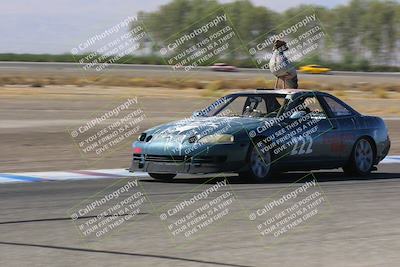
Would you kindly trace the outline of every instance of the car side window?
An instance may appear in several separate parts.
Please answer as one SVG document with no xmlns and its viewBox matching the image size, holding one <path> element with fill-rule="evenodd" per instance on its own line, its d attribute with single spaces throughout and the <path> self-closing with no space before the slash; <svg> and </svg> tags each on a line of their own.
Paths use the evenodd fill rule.
<svg viewBox="0 0 400 267">
<path fill-rule="evenodd" d="M 264 115 L 268 113 L 266 104 L 265 99 L 260 96 L 249 96 L 246 101 L 243 111 L 243 115 L 255 116 L 259 116 Z"/>
<path fill-rule="evenodd" d="M 347 108 L 340 103 L 338 102 L 334 99 L 330 97 L 324 96 L 324 99 L 327 104 L 335 117 L 346 116 L 348 116 L 352 114 Z"/>
<path fill-rule="evenodd" d="M 302 99 L 301 104 L 305 104 L 305 110 L 304 110 L 308 115 L 308 113 L 312 113 L 313 115 L 313 117 L 317 117 L 321 119 L 323 119 L 327 118 L 327 117 L 318 99 L 314 96 L 309 96 Z"/>
<path fill-rule="evenodd" d="M 230 102 L 227 106 L 224 110 L 224 111 L 218 114 L 217 116 L 227 116 L 238 115 L 242 115 L 243 111 L 247 98 L 248 97 L 238 96 L 240 97 L 236 97 L 231 103 Z"/>
<path fill-rule="evenodd" d="M 265 99 L 260 96 L 261 97 L 255 97 L 257 104 L 255 108 L 258 111 L 263 114 L 267 114 L 268 113 L 267 106 Z"/>
</svg>

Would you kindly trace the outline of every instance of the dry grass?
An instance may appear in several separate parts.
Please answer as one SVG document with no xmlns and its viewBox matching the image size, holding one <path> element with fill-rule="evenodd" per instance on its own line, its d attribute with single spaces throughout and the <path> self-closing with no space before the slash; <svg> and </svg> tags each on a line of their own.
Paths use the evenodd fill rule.
<svg viewBox="0 0 400 267">
<path fill-rule="evenodd" d="M 171 96 L 191 99 L 196 98 L 202 99 L 209 98 L 209 102 L 239 89 L 224 89 L 225 84 L 221 81 L 205 82 L 203 83 L 209 86 L 201 90 L 194 88 L 188 88 L 184 89 L 160 87 L 149 88 L 137 86 L 127 87 L 116 86 L 96 85 L 89 84 L 89 85 L 82 87 L 75 85 L 58 85 L 46 86 L 39 88 L 32 88 L 30 84 L 24 85 L 8 85 L 0 87 L 0 98 L 5 98 L 12 99 L 17 98 L 30 100 L 35 99 L 41 99 L 46 100 L 53 99 L 58 100 L 62 99 L 79 100 L 95 97 L 95 99 L 112 99 L 136 95 L 140 97 L 153 97 L 170 98 Z M 367 115 L 400 115 L 400 109 L 397 104 L 400 99 L 400 93 L 392 92 L 388 93 L 390 98 L 386 99 L 377 97 L 373 91 L 368 92 L 364 92 L 353 90 L 344 91 L 340 90 L 331 91 L 332 94 L 336 95 L 360 112 Z"/>
<path fill-rule="evenodd" d="M 201 95 L 205 97 L 215 97 L 219 95 L 218 91 L 222 89 L 223 89 L 224 85 L 222 81 L 218 80 L 214 80 L 216 81 L 212 81 L 207 84 L 204 91 L 203 90 Z"/>
<path fill-rule="evenodd" d="M 333 96 L 334 95 L 339 98 L 345 99 L 347 96 L 347 95 L 346 91 L 342 90 L 333 90 L 332 94 L 333 92 Z"/>
<path fill-rule="evenodd" d="M 58 76 L 50 77 L 44 77 L 40 78 L 32 76 L 25 75 L 23 76 L 0 76 L 0 85 L 31 85 L 35 83 L 45 85 L 75 85 L 81 87 L 89 85 L 96 85 L 130 87 L 152 87 L 175 88 L 212 89 L 210 90 L 231 89 L 244 89 L 267 88 L 273 88 L 274 84 L 274 80 L 267 80 L 261 77 L 256 79 L 229 79 L 205 81 L 201 81 L 193 79 L 164 78 L 154 77 L 156 78 L 137 77 L 133 78 L 124 76 L 107 76 L 67 77 Z"/>
<path fill-rule="evenodd" d="M 379 98 L 384 98 L 384 99 L 388 98 L 388 92 L 385 88 L 381 87 L 376 87 L 378 88 L 373 89 L 374 94 Z"/>
<path fill-rule="evenodd" d="M 400 115 L 400 109 L 396 107 L 390 107 L 386 109 L 386 111 L 388 114 L 395 115 Z"/>
<path fill-rule="evenodd" d="M 79 87 L 96 86 L 105 88 L 113 86 L 132 88 L 159 88 L 182 89 L 197 89 L 201 90 L 201 94 L 207 96 L 213 96 L 220 95 L 222 90 L 243 90 L 259 88 L 273 88 L 275 84 L 275 80 L 268 80 L 261 76 L 254 79 L 238 79 L 238 78 L 203 81 L 196 80 L 192 78 L 188 79 L 184 78 L 148 77 L 136 77 L 108 75 L 98 76 L 86 76 L 88 77 L 74 75 L 66 76 L 57 75 L 40 77 L 34 74 L 6 75 L 0 75 L 0 86 L 9 85 L 27 85 L 33 87 L 44 87 L 50 85 L 74 85 Z M 341 98 L 354 97 L 350 92 L 357 91 L 361 93 L 363 98 L 368 93 L 368 97 L 385 99 L 397 95 L 394 93 L 400 92 L 400 84 L 391 83 L 375 85 L 365 82 L 358 82 L 354 84 L 326 83 L 322 84 L 314 81 L 306 80 L 300 80 L 299 84 L 299 88 L 314 90 L 328 91 Z"/>
<path fill-rule="evenodd" d="M 301 80 L 299 83 L 299 88 L 305 89 L 316 90 L 320 90 L 324 87 L 321 84 L 313 81 Z"/>
<path fill-rule="evenodd" d="M 33 82 L 31 85 L 31 87 L 36 87 L 37 88 L 44 87 L 43 83 L 39 82 L 35 81 L 37 82 Z"/>
</svg>

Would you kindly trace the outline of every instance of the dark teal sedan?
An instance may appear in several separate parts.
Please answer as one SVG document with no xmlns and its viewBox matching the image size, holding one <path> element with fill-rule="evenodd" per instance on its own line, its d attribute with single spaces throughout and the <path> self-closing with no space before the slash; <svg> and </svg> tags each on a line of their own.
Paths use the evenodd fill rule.
<svg viewBox="0 0 400 267">
<path fill-rule="evenodd" d="M 368 175 L 389 152 L 390 142 L 386 125 L 380 117 L 364 116 L 339 99 L 327 93 L 317 91 L 258 89 L 257 90 L 234 93 L 223 97 L 204 109 L 193 113 L 191 117 L 158 126 L 143 132 L 133 144 L 133 158 L 130 171 L 141 171 L 148 172 L 150 176 L 156 179 L 167 180 L 173 179 L 178 173 L 207 173 L 230 172 L 236 173 L 245 178 L 263 181 L 276 172 L 341 168 L 350 175 Z"/>
</svg>

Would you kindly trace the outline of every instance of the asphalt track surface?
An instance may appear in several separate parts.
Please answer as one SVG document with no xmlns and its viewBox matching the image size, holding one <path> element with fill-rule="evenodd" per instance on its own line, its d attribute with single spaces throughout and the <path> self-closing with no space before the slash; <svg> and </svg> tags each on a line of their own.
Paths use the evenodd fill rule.
<svg viewBox="0 0 400 267">
<path fill-rule="evenodd" d="M 309 173 L 287 173 L 260 185 L 232 176 L 219 176 L 211 180 L 212 176 L 180 176 L 170 184 L 143 177 L 121 178 L 121 182 L 138 180 L 148 199 L 135 217 L 103 237 L 95 238 L 84 238 L 70 217 L 72 208 L 119 181 L 115 179 L 55 181 L 49 182 L 0 184 L 0 266 L 202 266 L 390 266 L 398 266 L 400 261 L 400 216 L 400 164 L 385 164 L 379 166 L 377 171 L 367 178 L 345 177 L 341 171 L 314 172 L 315 177 L 329 205 L 323 206 L 320 214 L 274 239 L 263 239 L 257 230 L 257 225 L 249 219 L 249 210 L 260 208 L 270 199 L 275 199 L 280 192 L 294 186 L 301 186 L 308 180 L 294 183 Z M 83 112 L 77 101 L 70 101 L 66 110 L 62 109 L 64 102 L 34 101 L 2 99 L 2 120 L 7 123 L 2 131 L 2 172 L 53 169 L 59 170 L 81 167 L 77 153 L 65 154 L 73 149 L 66 145 L 72 142 L 65 137 L 64 121 L 61 126 L 35 125 L 33 118 L 61 119 L 68 115 L 75 120 L 92 111 L 85 105 Z M 195 240 L 173 237 L 159 217 L 169 208 L 192 195 L 216 184 L 226 178 L 230 186 L 220 190 L 234 193 L 236 199 L 230 207 L 230 213 L 219 222 L 198 233 Z M 55 68 L 59 63 L 40 64 L 36 63 L 0 63 L 0 71 L 31 71 L 68 72 L 79 66 Z M 113 156 L 115 161 L 108 160 L 110 166 L 117 167 L 127 166 L 130 151 Z M 393 120 L 389 122 L 393 144 L 398 150 L 398 122 Z M 167 103 L 153 101 L 144 104 L 161 112 Z M 362 77 L 336 73 L 316 77 L 345 77 L 356 80 Z M 140 66 L 137 72 L 154 74 L 168 72 L 160 69 L 144 70 Z M 116 69 L 109 73 L 130 73 L 135 70 Z M 393 74 L 375 74 L 383 75 L 382 79 L 399 79 Z M 193 109 L 193 102 L 186 101 L 187 108 L 182 108 L 186 112 Z M 151 123 L 163 123 L 167 118 L 157 117 Z M 371 75 L 364 77 L 375 81 L 381 78 Z M 246 75 L 243 71 L 229 75 Z M 198 205 L 204 204 L 207 200 L 199 200 Z M 188 207 L 186 212 L 193 211 L 195 207 Z M 91 219 L 83 217 L 74 222 Z"/>
<path fill-rule="evenodd" d="M 109 65 L 104 71 L 97 72 L 94 66 L 88 69 L 84 69 L 84 65 L 77 63 L 38 62 L 0 62 L 0 71 L 4 74 L 16 74 L 33 73 L 46 75 L 48 74 L 77 75 L 77 74 L 85 76 L 94 75 L 113 75 L 135 77 L 133 76 L 147 77 L 166 76 L 179 78 L 188 77 L 207 79 L 214 78 L 224 78 L 237 79 L 254 78 L 262 76 L 268 79 L 276 79 L 269 71 L 256 68 L 239 68 L 237 72 L 215 72 L 211 75 L 210 67 L 197 67 L 188 72 L 186 71 L 174 71 L 171 66 L 161 65 L 118 64 Z M 396 72 L 362 72 L 340 71 L 333 71 L 328 74 L 314 75 L 316 74 L 299 74 L 299 78 L 320 82 L 325 82 L 331 79 L 345 83 L 366 83 L 379 84 L 384 83 L 397 82 L 400 77 L 400 73 Z"/>
<path fill-rule="evenodd" d="M 153 204 L 145 204 L 135 219 L 104 237 L 83 240 L 68 213 L 69 209 L 115 182 L 108 179 L 100 180 L 5 184 L 0 185 L 1 204 L 0 209 L 0 266 L 220 266 L 398 266 L 400 259 L 399 203 L 400 199 L 400 164 L 386 164 L 379 167 L 378 171 L 366 178 L 345 177 L 341 172 L 314 172 L 315 177 L 329 202 L 329 211 L 307 222 L 281 237 L 267 242 L 260 237 L 254 224 L 248 218 L 247 209 L 264 203 L 263 200 L 290 186 L 307 173 L 288 173 L 262 184 L 256 184 L 241 180 L 236 177 L 227 177 L 230 188 L 225 190 L 233 191 L 238 201 L 231 208 L 231 215 L 201 234 L 193 242 L 185 239 L 172 238 L 160 219 L 160 213 L 182 196 L 201 191 L 200 186 L 212 186 L 225 177 L 218 177 L 208 182 L 210 177 L 194 176 L 181 176 L 171 183 L 160 182 L 147 178 L 137 178 Z"/>
</svg>

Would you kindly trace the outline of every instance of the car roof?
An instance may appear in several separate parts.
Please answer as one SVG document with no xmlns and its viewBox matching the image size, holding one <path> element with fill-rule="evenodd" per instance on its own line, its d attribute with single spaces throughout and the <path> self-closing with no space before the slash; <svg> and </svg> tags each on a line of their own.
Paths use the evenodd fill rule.
<svg viewBox="0 0 400 267">
<path fill-rule="evenodd" d="M 349 105 L 338 98 L 326 92 L 319 91 L 315 90 L 297 89 L 273 89 L 259 88 L 255 90 L 242 91 L 231 94 L 229 95 L 248 95 L 250 94 L 257 95 L 276 94 L 289 95 L 292 97 L 290 98 L 295 98 L 300 97 L 305 94 L 312 94 L 320 96 L 327 96 L 332 98 L 336 100 L 347 108 L 351 110 L 354 114 L 359 114 L 357 115 L 361 114 L 358 112 Z"/>
<path fill-rule="evenodd" d="M 286 94 L 284 95 L 301 93 L 314 92 L 319 92 L 317 91 L 302 89 L 281 89 L 263 88 L 258 88 L 255 90 L 249 90 L 236 92 L 233 94 Z"/>
</svg>

